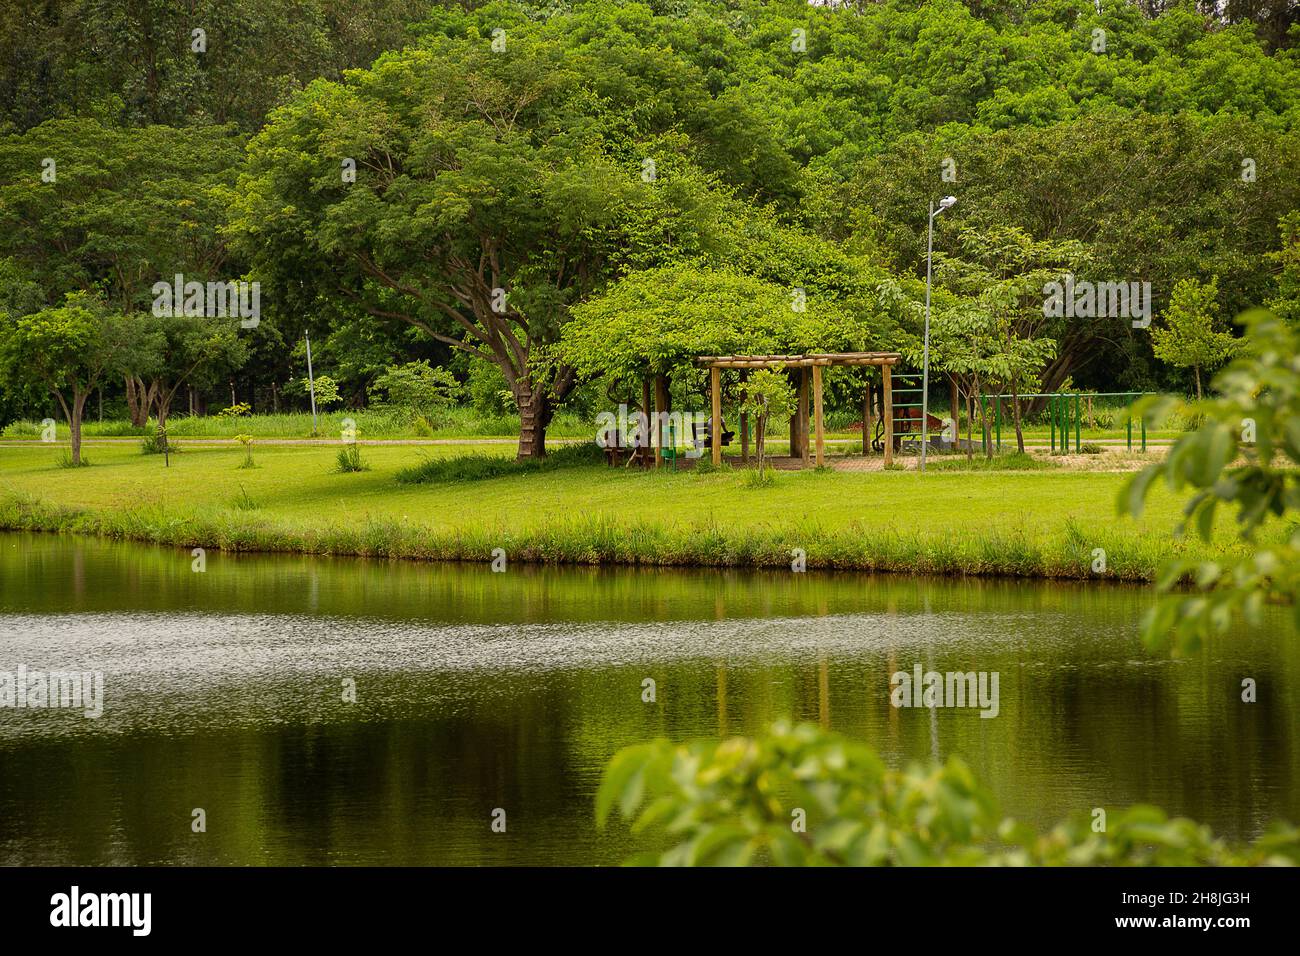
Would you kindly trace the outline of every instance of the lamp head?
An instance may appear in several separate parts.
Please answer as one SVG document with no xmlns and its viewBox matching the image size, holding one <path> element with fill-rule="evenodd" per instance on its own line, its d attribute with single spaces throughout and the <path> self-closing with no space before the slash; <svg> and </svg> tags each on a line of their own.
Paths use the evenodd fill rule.
<svg viewBox="0 0 1300 956">
<path fill-rule="evenodd" d="M 940 212 L 952 207 L 957 201 L 956 197 L 950 195 L 942 198 L 939 202 L 937 211 Z"/>
</svg>

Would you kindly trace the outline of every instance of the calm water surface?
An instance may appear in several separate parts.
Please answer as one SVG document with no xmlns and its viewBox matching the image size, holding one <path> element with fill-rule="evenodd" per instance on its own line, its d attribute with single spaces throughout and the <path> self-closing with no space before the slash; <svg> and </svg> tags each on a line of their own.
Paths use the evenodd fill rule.
<svg viewBox="0 0 1300 956">
<path fill-rule="evenodd" d="M 604 763 L 620 746 L 650 738 L 749 733 L 780 717 L 814 721 L 871 743 L 893 764 L 960 753 L 992 787 L 1006 812 L 1044 825 L 1072 812 L 1150 801 L 1201 820 L 1234 839 L 1252 838 L 1274 817 L 1300 820 L 1300 651 L 1284 614 L 1183 661 L 1145 651 L 1137 640 L 1137 620 L 1150 599 L 1146 589 L 848 575 L 644 571 L 473 567 L 343 559 L 208 554 L 205 573 L 192 572 L 190 552 L 65 537 L 0 534 L 0 669 L 103 671 L 106 708 L 96 721 L 76 711 L 0 708 L 0 863 L 431 864 L 617 863 L 632 847 L 623 828 L 595 829 L 591 801 Z M 919 663 L 927 669 L 998 671 L 1001 714 L 981 720 L 976 710 L 891 708 L 889 675 Z M 1257 680 L 1259 703 L 1240 702 L 1242 678 Z M 492 810 L 507 810 L 507 833 L 490 832 Z M 207 833 L 190 830 L 195 807 L 206 811 Z M 642 703 L 642 680 L 656 681 L 657 702 Z M 356 703 L 343 700 L 347 680 L 356 682 Z"/>
</svg>

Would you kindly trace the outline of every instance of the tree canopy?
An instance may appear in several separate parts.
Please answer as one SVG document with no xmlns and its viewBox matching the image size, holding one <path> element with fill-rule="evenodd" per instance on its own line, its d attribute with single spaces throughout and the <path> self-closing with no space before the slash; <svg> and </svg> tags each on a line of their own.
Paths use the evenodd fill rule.
<svg viewBox="0 0 1300 956">
<path fill-rule="evenodd" d="M 883 316 L 864 317 L 832 298 L 807 297 L 796 310 L 798 290 L 728 269 L 692 264 L 639 271 L 611 288 L 607 293 L 575 308 L 573 320 L 566 326 L 559 354 L 581 374 L 628 382 L 693 367 L 693 358 L 702 355 L 757 354 L 882 350 L 890 339 L 889 326 Z"/>
<path fill-rule="evenodd" d="M 1165 312 L 1180 280 L 1216 281 L 1224 316 L 1265 302 L 1282 316 L 1295 312 L 1300 98 L 1294 5 L 1266 0 L 1223 5 L 1081 0 L 900 0 L 815 6 L 796 0 L 568 0 L 542 7 L 511 1 L 434 5 L 401 0 L 244 0 L 177 7 L 156 1 L 48 0 L 0 25 L 0 251 L 52 307 L 71 291 L 93 291 L 124 311 L 139 307 L 151 280 L 176 271 L 263 283 L 264 322 L 245 336 L 247 361 L 229 377 L 251 405 L 273 404 L 305 371 L 304 329 L 346 403 L 365 403 L 384 368 L 422 360 L 467 380 L 474 362 L 490 361 L 528 425 L 520 449 L 540 454 L 549 416 L 582 385 L 571 351 L 556 348 L 573 313 L 637 273 L 690 263 L 805 291 L 816 310 L 833 300 L 901 348 L 919 336 L 928 201 L 951 192 L 959 203 L 936 221 L 935 252 L 961 259 L 964 233 L 1017 229 L 1031 242 L 1077 247 L 1079 281 L 1149 281 L 1156 314 Z M 1182 386 L 1183 373 L 1156 360 L 1151 333 L 1099 314 L 1045 322 L 1031 338 L 1055 344 L 1037 386 L 1132 390 Z M 7 387 L 0 408 L 28 408 L 28 395 Z"/>
</svg>

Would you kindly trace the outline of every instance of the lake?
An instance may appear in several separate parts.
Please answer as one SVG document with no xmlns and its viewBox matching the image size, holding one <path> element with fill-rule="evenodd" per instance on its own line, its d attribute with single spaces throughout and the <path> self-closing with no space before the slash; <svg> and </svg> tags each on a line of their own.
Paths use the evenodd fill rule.
<svg viewBox="0 0 1300 956">
<path fill-rule="evenodd" d="M 1259 630 L 1244 628 L 1192 658 L 1178 659 L 1142 648 L 1136 630 L 1151 591 L 1140 587 L 855 575 L 575 568 L 434 564 L 343 558 L 208 553 L 201 573 L 189 551 L 70 537 L 0 533 L 0 673 L 102 672 L 102 717 L 69 707 L 0 707 L 0 862 L 7 864 L 582 864 L 619 862 L 633 849 L 624 827 L 595 828 L 592 800 L 603 766 L 619 747 L 650 738 L 749 733 L 781 718 L 817 722 L 875 746 L 893 766 L 959 753 L 994 792 L 1006 813 L 1046 826 L 1066 814 L 1148 801 L 1209 824 L 1226 837 L 1249 840 L 1278 816 L 1300 821 L 1300 653 L 1289 616 L 1278 609 Z M 891 707 L 891 674 L 925 670 L 997 673 L 998 716 L 984 719 L 977 708 Z M 1256 680 L 1258 702 L 1241 701 L 1242 679 Z M 506 810 L 506 833 L 490 827 L 497 808 Z M 202 808 L 207 832 L 192 831 L 195 808 Z M 654 681 L 654 702 L 643 700 L 646 679 Z"/>
</svg>

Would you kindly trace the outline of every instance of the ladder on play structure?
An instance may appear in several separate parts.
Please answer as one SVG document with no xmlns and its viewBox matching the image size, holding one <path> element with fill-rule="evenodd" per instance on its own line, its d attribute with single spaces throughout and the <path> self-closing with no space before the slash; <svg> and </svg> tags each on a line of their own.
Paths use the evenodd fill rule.
<svg viewBox="0 0 1300 956">
<path fill-rule="evenodd" d="M 900 443 L 909 436 L 919 441 L 921 430 L 921 418 L 923 406 L 923 377 L 921 373 L 902 373 L 893 371 L 891 384 L 893 437 Z M 871 448 L 878 453 L 883 450 L 885 428 L 883 414 L 876 417 L 875 434 Z"/>
</svg>

